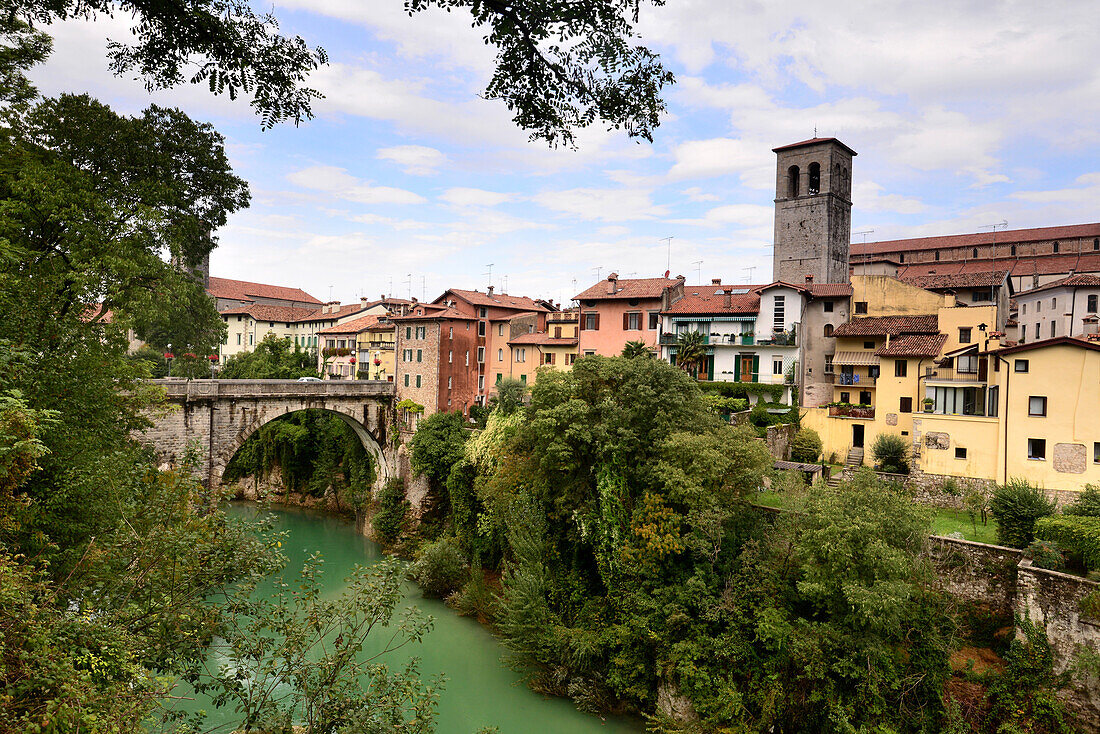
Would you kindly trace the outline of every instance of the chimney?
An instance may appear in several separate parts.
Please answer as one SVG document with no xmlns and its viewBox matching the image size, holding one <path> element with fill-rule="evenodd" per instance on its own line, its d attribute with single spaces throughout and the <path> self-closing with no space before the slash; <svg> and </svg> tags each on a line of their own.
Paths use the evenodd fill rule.
<svg viewBox="0 0 1100 734">
<path fill-rule="evenodd" d="M 618 273 L 613 272 L 607 277 L 608 285 L 608 295 L 614 295 L 617 291 L 617 285 Z"/>
<path fill-rule="evenodd" d="M 494 292 L 494 287 L 493 285 L 489 285 L 487 289 L 487 295 L 492 296 Z"/>
<path fill-rule="evenodd" d="M 362 309 L 366 309 L 371 302 L 368 298 L 364 296 L 365 297 L 361 297 L 360 301 Z"/>
<path fill-rule="evenodd" d="M 726 289 L 724 293 L 724 307 L 728 309 L 732 308 L 732 289 Z"/>
<path fill-rule="evenodd" d="M 327 314 L 334 313 L 338 311 L 340 307 L 340 301 L 330 301 L 322 306 L 322 314 Z"/>
<path fill-rule="evenodd" d="M 712 278 L 712 285 L 721 285 L 721 278 Z"/>
<path fill-rule="evenodd" d="M 814 276 L 811 274 L 806 274 L 805 277 L 805 284 L 808 285 L 812 285 L 814 281 Z"/>
</svg>

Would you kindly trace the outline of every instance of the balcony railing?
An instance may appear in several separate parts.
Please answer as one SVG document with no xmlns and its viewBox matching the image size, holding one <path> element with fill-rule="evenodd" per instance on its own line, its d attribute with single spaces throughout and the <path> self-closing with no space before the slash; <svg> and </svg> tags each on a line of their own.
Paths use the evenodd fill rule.
<svg viewBox="0 0 1100 734">
<path fill-rule="evenodd" d="M 833 384 L 843 386 L 860 386 L 873 387 L 876 383 L 876 377 L 851 373 L 833 373 Z"/>
<path fill-rule="evenodd" d="M 662 333 L 659 338 L 659 345 L 673 346 L 677 345 L 679 340 L 679 334 L 669 333 Z M 701 342 L 705 345 L 709 345 L 712 343 L 709 335 L 704 334 Z"/>
<path fill-rule="evenodd" d="M 829 417 L 842 417 L 873 420 L 875 416 L 875 407 L 851 406 L 834 406 L 829 406 Z"/>
</svg>

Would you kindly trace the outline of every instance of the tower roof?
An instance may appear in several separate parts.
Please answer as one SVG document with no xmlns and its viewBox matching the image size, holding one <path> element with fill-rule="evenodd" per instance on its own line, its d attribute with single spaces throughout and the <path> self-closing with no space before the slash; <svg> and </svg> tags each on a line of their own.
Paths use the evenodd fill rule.
<svg viewBox="0 0 1100 734">
<path fill-rule="evenodd" d="M 853 156 L 859 155 L 855 151 L 835 137 L 816 137 L 802 141 L 773 148 L 772 151 L 776 153 L 783 151 L 825 143 L 833 143 L 845 150 Z"/>
</svg>

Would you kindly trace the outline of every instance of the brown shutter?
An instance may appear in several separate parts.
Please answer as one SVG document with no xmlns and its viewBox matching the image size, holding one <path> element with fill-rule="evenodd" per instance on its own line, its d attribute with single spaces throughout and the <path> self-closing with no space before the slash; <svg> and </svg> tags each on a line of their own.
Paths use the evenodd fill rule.
<svg viewBox="0 0 1100 734">
<path fill-rule="evenodd" d="M 623 317 L 623 329 L 624 331 L 628 330 L 629 318 L 629 314 L 624 312 Z"/>
<path fill-rule="evenodd" d="M 594 330 L 599 330 L 600 326 L 600 314 L 597 312 L 595 315 L 595 321 Z"/>
<path fill-rule="evenodd" d="M 582 311 L 579 318 L 580 324 L 579 326 L 580 330 L 587 330 L 586 321 L 587 317 L 587 313 Z"/>
</svg>

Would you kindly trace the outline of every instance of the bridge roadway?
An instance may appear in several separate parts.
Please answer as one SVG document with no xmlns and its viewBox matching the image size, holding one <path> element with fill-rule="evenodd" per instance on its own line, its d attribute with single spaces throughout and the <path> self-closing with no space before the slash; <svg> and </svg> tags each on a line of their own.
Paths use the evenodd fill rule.
<svg viewBox="0 0 1100 734">
<path fill-rule="evenodd" d="M 332 380 L 300 382 L 296 380 L 195 380 L 163 379 L 150 381 L 166 389 L 168 407 L 149 415 L 153 425 L 139 437 L 154 447 L 161 461 L 169 465 L 179 465 L 187 448 L 198 448 L 201 457 L 198 472 L 211 487 L 220 485 L 225 467 L 239 448 L 261 426 L 280 416 L 306 409 L 326 411 L 338 416 L 353 429 L 376 462 L 376 488 L 395 475 L 397 454 L 396 442 L 386 439 L 393 422 L 394 383 L 382 381 L 356 380 Z"/>
</svg>

